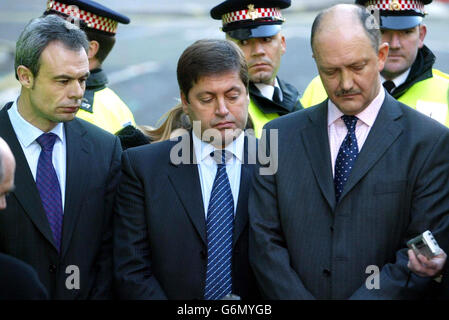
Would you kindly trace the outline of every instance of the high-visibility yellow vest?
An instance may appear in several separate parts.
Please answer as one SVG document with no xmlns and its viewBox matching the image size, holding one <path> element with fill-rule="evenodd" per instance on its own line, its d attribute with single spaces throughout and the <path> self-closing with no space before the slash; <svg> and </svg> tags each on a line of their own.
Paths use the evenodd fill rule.
<svg viewBox="0 0 449 320">
<path fill-rule="evenodd" d="M 119 96 L 110 89 L 106 87 L 106 88 L 99 90 L 94 93 L 92 112 L 86 111 L 80 108 L 77 114 L 78 117 L 100 127 L 105 130 L 113 134 L 128 125 L 136 125 L 133 115 L 125 103 L 121 100 Z"/>
<path fill-rule="evenodd" d="M 405 93 L 400 96 L 397 100 L 427 115 L 445 125 L 449 127 L 449 75 L 435 69 L 432 69 L 433 77 L 420 81 L 411 86 Z M 320 77 L 316 76 L 308 86 L 301 100 L 303 107 L 306 108 L 322 102 L 327 98 L 327 94 L 322 84 Z"/>
<path fill-rule="evenodd" d="M 310 82 L 303 94 L 303 95 L 300 100 L 303 107 L 306 108 L 316 105 L 322 102 L 326 99 L 328 98 L 327 92 L 325 90 L 321 80 L 320 76 L 318 75 Z"/>
<path fill-rule="evenodd" d="M 248 107 L 248 111 L 251 117 L 256 138 L 260 138 L 261 137 L 262 131 L 263 126 L 268 122 L 278 117 L 279 117 L 278 113 L 270 113 L 266 114 L 261 111 L 254 102 L 250 99 L 250 102 Z"/>
</svg>

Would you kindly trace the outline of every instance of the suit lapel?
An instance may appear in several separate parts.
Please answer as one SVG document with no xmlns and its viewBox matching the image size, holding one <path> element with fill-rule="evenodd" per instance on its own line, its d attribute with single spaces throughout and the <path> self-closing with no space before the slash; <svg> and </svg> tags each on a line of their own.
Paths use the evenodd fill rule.
<svg viewBox="0 0 449 320">
<path fill-rule="evenodd" d="M 308 114 L 311 121 L 311 125 L 304 128 L 301 132 L 303 143 L 317 181 L 324 196 L 332 209 L 334 209 L 336 203 L 334 185 L 333 181 L 328 133 L 327 126 L 327 104 L 328 100 L 326 100 Z"/>
<path fill-rule="evenodd" d="M 89 163 L 94 160 L 89 158 L 90 143 L 83 137 L 86 133 L 85 129 L 81 126 L 77 119 L 72 121 L 65 123 L 66 145 L 67 162 L 66 187 L 65 197 L 64 216 L 62 238 L 61 256 L 63 257 L 66 253 L 83 203 L 84 203 L 86 195 L 83 191 L 88 189 L 87 186 L 90 176 L 89 171 L 91 167 Z"/>
<path fill-rule="evenodd" d="M 15 189 L 12 195 L 14 195 L 22 206 L 25 212 L 43 235 L 53 246 L 56 249 L 51 229 L 45 212 L 43 208 L 41 199 L 34 179 L 22 148 L 13 129 L 7 113 L 8 106 L 0 110 L 0 136 L 4 138 L 7 142 L 13 153 L 16 160 L 15 185 Z"/>
<path fill-rule="evenodd" d="M 372 128 L 358 156 L 355 164 L 342 193 L 340 198 L 340 202 L 375 164 L 401 134 L 403 129 L 395 120 L 401 116 L 402 112 L 399 107 L 397 101 L 393 99 L 390 95 L 386 93 L 385 99 Z"/>
<path fill-rule="evenodd" d="M 190 163 L 188 164 L 183 163 L 179 164 L 174 164 L 170 161 L 168 172 L 168 175 L 174 189 L 191 221 L 205 245 L 207 245 L 206 234 L 206 227 L 204 207 L 198 170 L 193 150 L 193 141 L 191 136 L 189 136 L 189 143 Z M 187 139 L 185 135 L 183 139 Z"/>
<path fill-rule="evenodd" d="M 251 186 L 251 182 L 253 170 L 255 166 L 256 161 L 255 156 L 256 158 L 257 151 L 253 149 L 248 149 L 248 140 L 256 146 L 257 141 L 255 137 L 249 136 L 245 136 L 244 150 L 243 157 L 243 163 L 241 167 L 241 174 L 239 192 L 236 211 L 234 227 L 233 240 L 233 248 L 246 226 L 248 222 L 248 199 L 249 193 Z"/>
</svg>

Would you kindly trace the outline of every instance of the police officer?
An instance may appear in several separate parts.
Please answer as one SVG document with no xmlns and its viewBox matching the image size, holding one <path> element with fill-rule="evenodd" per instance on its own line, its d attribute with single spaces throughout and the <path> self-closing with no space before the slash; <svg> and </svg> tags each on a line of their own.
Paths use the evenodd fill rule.
<svg viewBox="0 0 449 320">
<path fill-rule="evenodd" d="M 430 4 L 433 0 L 412 0 L 408 1 L 388 0 L 356 0 L 357 4 L 364 5 L 377 18 L 381 31 L 383 41 L 389 43 L 389 54 L 384 68 L 381 74 L 381 79 L 386 90 L 394 97 L 400 101 L 428 115 L 449 127 L 449 75 L 432 68 L 436 58 L 430 49 L 424 44 L 427 28 L 422 22 L 425 15 L 424 5 Z M 327 96 L 318 76 L 308 86 L 301 100 L 302 104 L 306 107 L 316 104 L 324 100 Z"/>
<path fill-rule="evenodd" d="M 279 79 L 277 74 L 281 61 L 281 56 L 286 52 L 286 41 L 281 32 L 281 26 L 285 20 L 282 16 L 281 9 L 289 8 L 291 0 L 227 0 L 211 9 L 212 18 L 223 21 L 222 31 L 226 33 L 226 38 L 235 42 L 243 51 L 247 61 L 250 78 L 249 92 L 250 96 L 249 113 L 257 137 L 261 136 L 262 128 L 267 122 L 280 116 L 298 110 L 303 109 L 299 100 L 299 93 L 295 87 Z"/>
<path fill-rule="evenodd" d="M 106 7 L 96 2 L 88 0 L 47 0 L 47 8 L 44 14 L 57 14 L 80 26 L 85 32 L 89 40 L 89 68 L 91 73 L 86 82 L 86 89 L 83 102 L 80 109 L 77 114 L 78 117 L 94 124 L 111 133 L 115 133 L 127 125 L 135 125 L 135 121 L 132 113 L 128 107 L 113 90 L 107 87 L 108 80 L 105 73 L 101 68 L 102 64 L 115 44 L 115 36 L 117 29 L 119 23 L 128 24 L 131 19 Z"/>
</svg>

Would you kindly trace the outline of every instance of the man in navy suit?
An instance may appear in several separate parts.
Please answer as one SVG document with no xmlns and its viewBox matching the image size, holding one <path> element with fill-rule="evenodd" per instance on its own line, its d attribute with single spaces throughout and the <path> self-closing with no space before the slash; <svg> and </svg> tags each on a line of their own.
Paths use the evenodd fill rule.
<svg viewBox="0 0 449 320">
<path fill-rule="evenodd" d="M 433 278 L 442 270 L 446 257 L 444 253 L 429 261 L 407 250 L 406 241 L 430 229 L 445 252 L 449 247 L 449 129 L 392 98 L 382 87 L 379 76 L 388 55 L 388 43 L 380 44 L 379 29 L 370 28 L 369 19 L 374 17 L 367 14 L 364 8 L 352 5 L 338 5 L 318 14 L 312 27 L 311 43 L 318 70 L 329 99 L 314 107 L 274 120 L 265 127 L 269 130 L 279 130 L 277 161 L 282 165 L 275 175 L 256 176 L 249 202 L 250 220 L 250 260 L 264 297 L 274 299 L 393 299 L 416 298 L 427 295 L 434 282 Z"/>
<path fill-rule="evenodd" d="M 28 300 L 45 299 L 47 296 L 46 290 L 40 282 L 35 270 L 28 265 L 19 260 L 7 255 L 0 253 L 0 300 Z M 4 210 L 7 206 L 6 199 L 7 195 L 14 190 L 14 183 L 15 161 L 14 157 L 7 143 L 0 137 L 0 210 Z"/>
<path fill-rule="evenodd" d="M 248 260 L 248 224 L 247 201 L 255 159 L 248 159 L 254 156 L 256 138 L 244 133 L 248 112 L 248 76 L 246 64 L 243 54 L 235 44 L 222 40 L 199 40 L 186 49 L 179 59 L 177 73 L 183 107 L 193 124 L 193 131 L 188 132 L 177 141 L 167 141 L 129 149 L 124 152 L 122 175 L 115 206 L 114 247 L 114 273 L 119 296 L 124 299 L 240 299 L 258 298 L 258 294 Z"/>
<path fill-rule="evenodd" d="M 112 206 L 120 171 L 121 146 L 118 138 L 97 127 L 74 117 L 81 104 L 89 71 L 87 54 L 88 44 L 86 36 L 79 28 L 59 17 L 52 15 L 33 20 L 27 25 L 17 41 L 15 64 L 16 76 L 21 85 L 21 93 L 17 100 L 7 104 L 0 112 L 0 135 L 9 145 L 16 159 L 15 189 L 10 195 L 7 208 L 0 215 L 0 251 L 20 259 L 33 267 L 47 290 L 51 299 L 100 299 L 112 297 Z"/>
</svg>

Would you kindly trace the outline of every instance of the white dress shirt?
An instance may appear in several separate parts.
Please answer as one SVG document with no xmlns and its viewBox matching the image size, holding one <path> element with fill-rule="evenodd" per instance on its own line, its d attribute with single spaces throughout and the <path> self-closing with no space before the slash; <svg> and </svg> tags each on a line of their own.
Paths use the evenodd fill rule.
<svg viewBox="0 0 449 320">
<path fill-rule="evenodd" d="M 199 176 L 202 192 L 202 196 L 204 207 L 205 217 L 207 221 L 208 208 L 214 180 L 216 175 L 218 166 L 214 159 L 210 155 L 215 149 L 212 145 L 201 140 L 193 133 L 192 134 L 194 151 L 196 158 Z M 241 165 L 243 161 L 244 135 L 242 132 L 239 137 L 226 147 L 225 150 L 231 152 L 233 156 L 226 164 L 226 170 L 230 184 L 234 202 L 234 215 L 236 211 L 240 186 L 241 169 Z"/>
<path fill-rule="evenodd" d="M 13 128 L 24 153 L 34 179 L 36 180 L 37 167 L 41 149 L 41 145 L 35 140 L 44 133 L 44 132 L 26 121 L 20 114 L 17 107 L 17 102 L 16 100 L 8 111 L 8 114 Z M 66 143 L 63 123 L 58 123 L 50 132 L 57 135 L 52 155 L 52 161 L 59 181 L 62 199 L 62 205 L 64 210 L 65 198 L 66 172 Z"/>
<path fill-rule="evenodd" d="M 273 101 L 274 89 L 276 87 L 278 87 L 280 92 L 280 99 L 282 102 L 283 98 L 283 94 L 278 82 L 277 78 L 275 78 L 275 82 L 274 86 L 265 84 L 263 83 L 254 83 L 254 84 L 259 90 L 264 97 L 268 99 Z"/>
<path fill-rule="evenodd" d="M 328 133 L 331 156 L 333 176 L 335 175 L 335 162 L 341 145 L 348 132 L 348 130 L 344 122 L 340 117 L 344 115 L 330 99 L 328 101 Z M 376 97 L 363 111 L 355 116 L 359 119 L 357 122 L 355 132 L 357 140 L 358 150 L 360 152 L 375 121 L 385 98 L 385 91 L 382 86 L 379 93 Z"/>
</svg>

